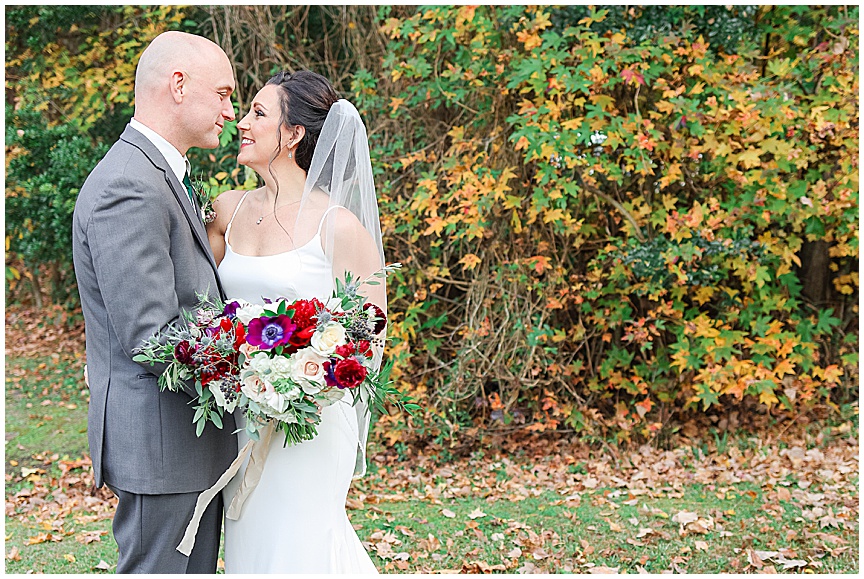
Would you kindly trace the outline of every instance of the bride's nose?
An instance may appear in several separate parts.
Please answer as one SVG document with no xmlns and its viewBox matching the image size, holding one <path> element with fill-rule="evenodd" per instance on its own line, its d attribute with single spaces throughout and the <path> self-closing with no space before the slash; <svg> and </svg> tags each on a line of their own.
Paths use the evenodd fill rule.
<svg viewBox="0 0 864 579">
<path fill-rule="evenodd" d="M 252 113 L 251 111 L 244 116 L 238 124 L 237 127 L 240 131 L 244 131 L 249 130 L 250 126 L 249 118 Z"/>
</svg>

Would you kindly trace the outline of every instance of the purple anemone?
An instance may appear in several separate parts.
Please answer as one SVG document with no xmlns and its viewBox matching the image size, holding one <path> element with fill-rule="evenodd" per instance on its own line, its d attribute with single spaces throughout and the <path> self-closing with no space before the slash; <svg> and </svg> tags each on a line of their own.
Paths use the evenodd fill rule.
<svg viewBox="0 0 864 579">
<path fill-rule="evenodd" d="M 259 347 L 262 350 L 266 350 L 289 344 L 289 341 L 296 328 L 290 317 L 285 315 L 281 315 L 273 317 L 261 317 L 251 320 L 248 327 L 246 340 L 248 344 Z"/>
<path fill-rule="evenodd" d="M 226 304 L 224 309 L 222 315 L 232 319 L 236 316 L 236 312 L 240 305 L 238 301 L 233 301 Z"/>
</svg>

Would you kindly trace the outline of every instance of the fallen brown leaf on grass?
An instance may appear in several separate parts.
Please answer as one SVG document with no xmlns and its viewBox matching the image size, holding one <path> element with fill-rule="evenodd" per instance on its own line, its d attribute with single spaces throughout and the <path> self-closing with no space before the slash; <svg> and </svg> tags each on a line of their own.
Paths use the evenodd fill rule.
<svg viewBox="0 0 864 579">
<path fill-rule="evenodd" d="M 588 572 L 591 574 L 618 574 L 619 570 L 619 567 L 596 566 L 589 568 Z"/>
<path fill-rule="evenodd" d="M 21 559 L 20 553 L 18 547 L 12 547 L 6 555 L 6 559 L 12 561 L 20 561 Z"/>
<path fill-rule="evenodd" d="M 502 564 L 490 565 L 483 561 L 464 562 L 460 573 L 484 574 L 488 574 L 494 571 L 506 571 L 507 567 Z"/>
<path fill-rule="evenodd" d="M 39 535 L 33 536 L 28 539 L 27 545 L 33 545 L 51 541 L 55 542 L 59 542 L 63 540 L 63 534 L 47 533 L 40 533 Z"/>
<path fill-rule="evenodd" d="M 844 524 L 843 520 L 836 517 L 835 516 L 832 509 L 828 507 L 828 513 L 823 517 L 819 519 L 819 524 L 822 529 L 827 527 L 840 528 Z"/>
<path fill-rule="evenodd" d="M 681 511 L 676 514 L 672 517 L 672 521 L 681 525 L 686 525 L 689 523 L 697 521 L 699 517 L 697 513 L 693 512 Z"/>
<path fill-rule="evenodd" d="M 92 531 L 84 531 L 76 536 L 76 540 L 86 545 L 95 542 L 101 541 L 101 537 L 108 534 L 108 530 L 96 530 Z"/>
</svg>

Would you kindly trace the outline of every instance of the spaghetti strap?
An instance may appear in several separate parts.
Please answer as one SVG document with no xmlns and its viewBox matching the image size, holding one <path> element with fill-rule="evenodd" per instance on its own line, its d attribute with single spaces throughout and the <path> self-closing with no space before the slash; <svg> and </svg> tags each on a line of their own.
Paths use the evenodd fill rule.
<svg viewBox="0 0 864 579">
<path fill-rule="evenodd" d="M 320 236 L 324 221 L 328 213 L 334 209 L 341 208 L 345 208 L 339 205 L 333 205 L 326 210 L 322 216 L 321 220 L 318 227 L 318 232 L 317 230 L 316 236 Z"/>
<path fill-rule="evenodd" d="M 226 245 L 229 245 L 228 239 L 231 226 L 236 215 L 240 207 L 245 199 L 251 191 L 251 190 L 246 191 L 238 203 L 226 228 L 224 237 Z"/>
</svg>

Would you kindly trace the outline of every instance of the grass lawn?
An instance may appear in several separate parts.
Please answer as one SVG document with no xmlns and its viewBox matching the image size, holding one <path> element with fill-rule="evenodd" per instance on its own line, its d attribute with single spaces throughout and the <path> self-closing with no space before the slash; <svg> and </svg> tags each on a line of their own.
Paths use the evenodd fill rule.
<svg viewBox="0 0 864 579">
<path fill-rule="evenodd" d="M 485 449 L 446 464 L 433 456 L 396 456 L 373 436 L 369 476 L 354 483 L 348 502 L 350 517 L 378 568 L 385 572 L 587 572 L 591 571 L 719 573 L 758 572 L 858 573 L 857 415 L 852 423 L 813 428 L 805 439 L 764 443 L 746 435 L 728 438 L 718 450 L 716 439 L 671 451 L 643 448 L 629 452 L 617 464 L 601 452 L 565 442 L 545 447 L 536 442 L 525 450 Z M 111 534 L 112 499 L 106 490 L 94 491 L 86 457 L 87 392 L 81 390 L 81 360 L 73 354 L 42 357 L 6 357 L 6 571 L 10 573 L 113 573 L 117 548 Z"/>
</svg>

